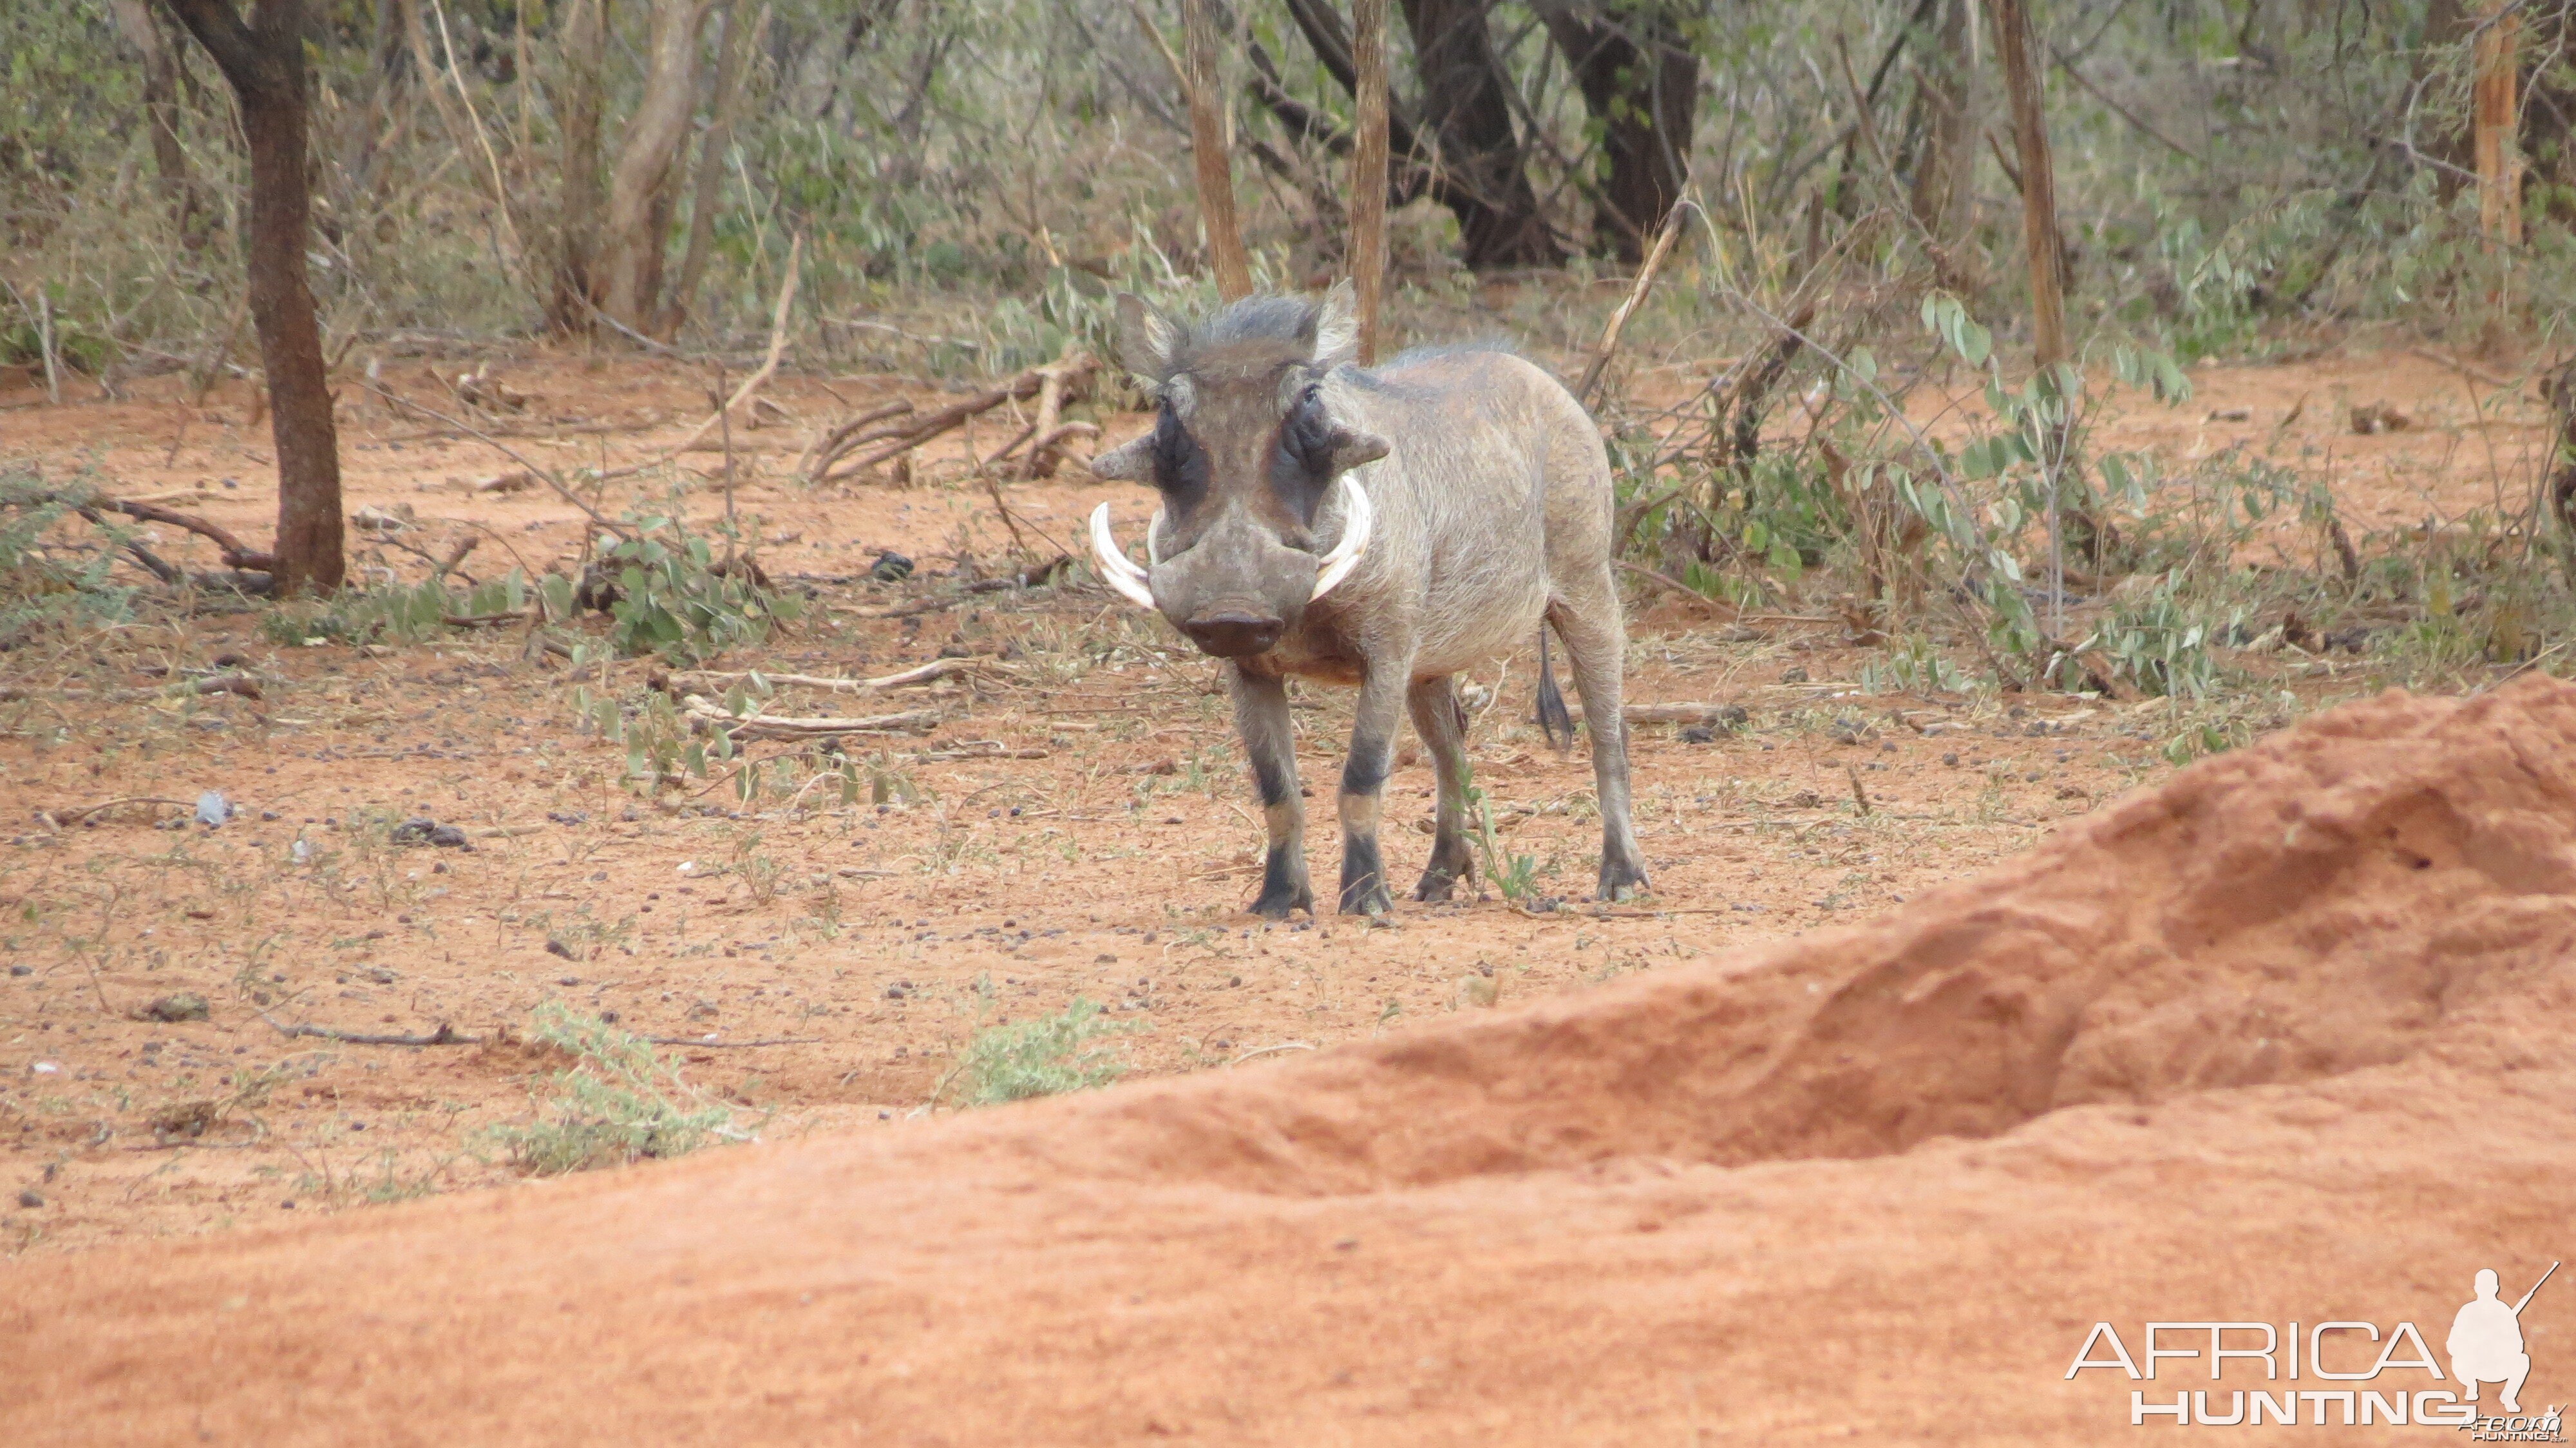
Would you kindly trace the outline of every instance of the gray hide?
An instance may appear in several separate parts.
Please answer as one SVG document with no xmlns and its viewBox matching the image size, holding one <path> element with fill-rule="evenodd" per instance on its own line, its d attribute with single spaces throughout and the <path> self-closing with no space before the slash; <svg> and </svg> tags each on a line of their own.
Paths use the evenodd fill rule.
<svg viewBox="0 0 2576 1448">
<path fill-rule="evenodd" d="M 1236 716 L 1267 814 L 1268 868 L 1253 911 L 1276 918 L 1312 906 L 1285 678 L 1293 676 L 1358 686 L 1356 718 L 1337 807 L 1345 839 L 1338 906 L 1343 913 L 1382 913 L 1391 902 L 1377 831 L 1399 715 L 1408 710 L 1439 774 L 1435 841 L 1414 898 L 1440 901 L 1474 868 L 1464 829 L 1464 721 L 1453 676 L 1528 646 L 1545 620 L 1564 642 L 1591 736 L 1604 839 L 1598 886 L 1602 899 L 1625 897 L 1647 883 L 1632 833 L 1622 691 L 1624 624 L 1609 551 L 1615 505 L 1608 462 L 1594 423 L 1566 389 L 1536 365 L 1502 350 L 1456 349 L 1405 355 L 1371 371 L 1350 365 L 1355 334 L 1346 285 L 1321 301 L 1263 296 L 1236 303 L 1191 330 L 1129 295 L 1119 297 L 1124 361 L 1152 390 L 1159 408 L 1155 430 L 1094 460 L 1095 474 L 1153 482 L 1163 501 L 1143 571 L 1107 543 L 1105 508 L 1095 533 L 1114 584 L 1153 605 L 1206 652 L 1226 659 Z M 1356 505 L 1344 480 L 1365 490 L 1372 518 L 1362 554 L 1337 585 L 1311 599 L 1322 556 L 1344 541 Z"/>
</svg>

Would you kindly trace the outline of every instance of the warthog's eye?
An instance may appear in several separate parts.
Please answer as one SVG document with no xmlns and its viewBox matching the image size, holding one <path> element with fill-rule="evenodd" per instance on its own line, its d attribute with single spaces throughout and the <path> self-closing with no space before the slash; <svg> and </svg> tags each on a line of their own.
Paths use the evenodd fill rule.
<svg viewBox="0 0 2576 1448">
<path fill-rule="evenodd" d="M 1154 482 L 1184 512 L 1207 492 L 1211 471 L 1210 457 L 1182 424 L 1168 404 L 1158 412 L 1153 438 Z"/>
<path fill-rule="evenodd" d="M 1270 467 L 1269 486 L 1283 508 L 1302 523 L 1311 524 L 1324 493 L 1331 483 L 1332 429 L 1328 416 L 1311 386 L 1300 395 L 1281 422 L 1277 445 Z"/>
<path fill-rule="evenodd" d="M 1332 423 L 1313 384 L 1303 390 L 1282 421 L 1279 436 L 1279 459 L 1274 468 L 1274 486 L 1301 517 L 1311 518 L 1313 509 L 1330 480 L 1334 438 Z"/>
</svg>

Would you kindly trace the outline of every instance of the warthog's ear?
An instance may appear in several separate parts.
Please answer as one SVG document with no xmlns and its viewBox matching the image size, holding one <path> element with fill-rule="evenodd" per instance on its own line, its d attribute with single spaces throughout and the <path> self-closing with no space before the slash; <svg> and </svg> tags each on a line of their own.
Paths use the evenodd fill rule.
<svg viewBox="0 0 2576 1448">
<path fill-rule="evenodd" d="M 1328 371 L 1357 359 L 1359 335 L 1354 288 L 1347 278 L 1333 285 L 1323 298 L 1316 317 L 1312 361 L 1317 370 Z"/>
<path fill-rule="evenodd" d="M 1330 439 L 1330 471 L 1334 475 L 1379 459 L 1387 455 L 1391 449 L 1389 441 L 1381 436 L 1336 425 Z"/>
<path fill-rule="evenodd" d="M 1158 384 L 1171 378 L 1184 334 L 1179 324 L 1140 297 L 1122 292 L 1116 296 L 1116 311 L 1120 333 L 1121 359 L 1129 370 Z"/>
<path fill-rule="evenodd" d="M 1087 468 L 1095 477 L 1107 480 L 1139 481 L 1151 477 L 1154 434 L 1150 430 L 1125 444 L 1097 455 L 1090 460 Z"/>
</svg>

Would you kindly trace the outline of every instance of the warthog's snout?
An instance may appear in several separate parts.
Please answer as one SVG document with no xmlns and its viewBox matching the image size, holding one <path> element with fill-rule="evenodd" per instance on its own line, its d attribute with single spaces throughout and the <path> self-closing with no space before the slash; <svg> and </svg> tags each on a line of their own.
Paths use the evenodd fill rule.
<svg viewBox="0 0 2576 1448">
<path fill-rule="evenodd" d="M 1245 658 L 1266 652 L 1276 644 L 1283 630 L 1284 621 L 1275 615 L 1242 608 L 1226 608 L 1197 614 L 1182 625 L 1183 630 L 1206 654 L 1226 658 Z"/>
</svg>

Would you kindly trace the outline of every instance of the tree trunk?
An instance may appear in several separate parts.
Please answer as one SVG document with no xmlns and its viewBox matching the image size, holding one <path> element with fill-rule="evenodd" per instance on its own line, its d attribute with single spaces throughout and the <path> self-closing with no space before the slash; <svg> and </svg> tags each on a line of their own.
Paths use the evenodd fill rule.
<svg viewBox="0 0 2576 1448">
<path fill-rule="evenodd" d="M 653 325 L 661 285 L 667 229 L 672 209 L 671 184 L 675 162 L 688 135 L 695 110 L 700 27 L 705 12 L 700 0 L 654 0 L 644 86 L 611 179 L 603 245 L 602 275 L 593 285 L 600 307 L 611 318 L 642 333 Z"/>
<path fill-rule="evenodd" d="M 303 0 L 260 0 L 246 26 L 227 0 L 162 0 L 210 54 L 236 94 L 251 165 L 247 244 L 248 302 L 262 348 L 279 482 L 274 581 L 277 595 L 337 590 L 344 579 L 343 532 L 335 424 L 314 300 L 305 279 L 308 236 L 306 18 Z"/>
<path fill-rule="evenodd" d="M 1486 26 L 1490 0 L 1403 0 L 1403 11 L 1414 43 L 1423 96 L 1420 118 L 1438 154 L 1431 160 L 1457 187 L 1446 199 L 1459 219 L 1464 263 L 1477 271 L 1560 265 L 1565 254 L 1544 220 L 1527 174 L 1525 150 L 1515 131 L 1504 74 Z"/>
<path fill-rule="evenodd" d="M 1941 0 L 1931 55 L 1924 65 L 1916 102 L 1920 109 L 1921 145 L 1910 188 L 1909 206 L 1933 247 L 1935 264 L 1943 286 L 1964 290 L 1974 285 L 1973 273 L 1962 254 L 1967 237 L 1971 178 L 1975 161 L 1976 121 L 1969 30 L 1971 0 Z"/>
<path fill-rule="evenodd" d="M 700 141 L 689 233 L 678 275 L 654 333 L 665 341 L 675 336 L 695 303 L 712 243 L 712 234 L 746 57 L 751 47 L 746 32 L 765 32 L 771 14 L 763 5 L 755 22 L 745 24 L 745 0 L 724 0 L 724 22 L 710 122 Z"/>
<path fill-rule="evenodd" d="M 2043 368 L 2067 359 L 2062 290 L 2062 259 L 2054 199 L 2053 167 L 2040 79 L 2032 61 L 2036 46 L 2024 0 L 1986 0 L 2011 109 L 2019 163 L 2036 364 Z"/>
<path fill-rule="evenodd" d="M 118 32 L 140 53 L 145 107 L 159 190 L 170 206 L 184 244 L 194 249 L 203 245 L 206 229 L 199 224 L 202 208 L 199 184 L 189 164 L 179 134 L 179 60 L 156 21 L 146 0 L 112 0 L 111 10 Z"/>
<path fill-rule="evenodd" d="M 564 75 L 556 105 L 561 120 L 563 173 L 559 207 L 559 250 L 554 294 L 549 307 L 549 323 L 560 332 L 585 335 L 593 329 L 587 301 L 595 295 L 602 193 L 600 184 L 603 93 L 602 80 L 608 31 L 607 0 L 571 0 L 562 40 Z"/>
<path fill-rule="evenodd" d="M 1601 127 L 1610 172 L 1594 220 L 1592 252 L 1635 265 L 1679 198 L 1686 178 L 1696 112 L 1699 61 L 1680 35 L 1672 12 L 1660 4 L 1558 2 L 1537 6 L 1555 44 L 1565 55 L 1592 119 Z"/>
<path fill-rule="evenodd" d="M 1357 132 L 1350 171 L 1350 264 L 1355 288 L 1359 327 L 1359 364 L 1368 367 L 1377 361 L 1382 340 L 1382 302 L 1386 268 L 1385 222 L 1389 152 L 1389 103 L 1386 57 L 1387 0 L 1355 0 L 1353 41 Z"/>
<path fill-rule="evenodd" d="M 2482 5 L 2474 53 L 2473 144 L 2479 182 L 2481 231 L 2490 243 L 2521 244 L 2523 231 L 2520 200 L 2520 160 L 2516 145 L 2520 15 L 2494 0 Z"/>
<path fill-rule="evenodd" d="M 1224 98 L 1215 21 L 1210 12 L 1210 0 L 1182 0 L 1189 87 L 1188 103 L 1194 165 L 1209 259 L 1220 297 L 1229 301 L 1251 294 L 1251 276 L 1236 217 L 1230 165 L 1230 137 L 1223 110 Z"/>
</svg>

